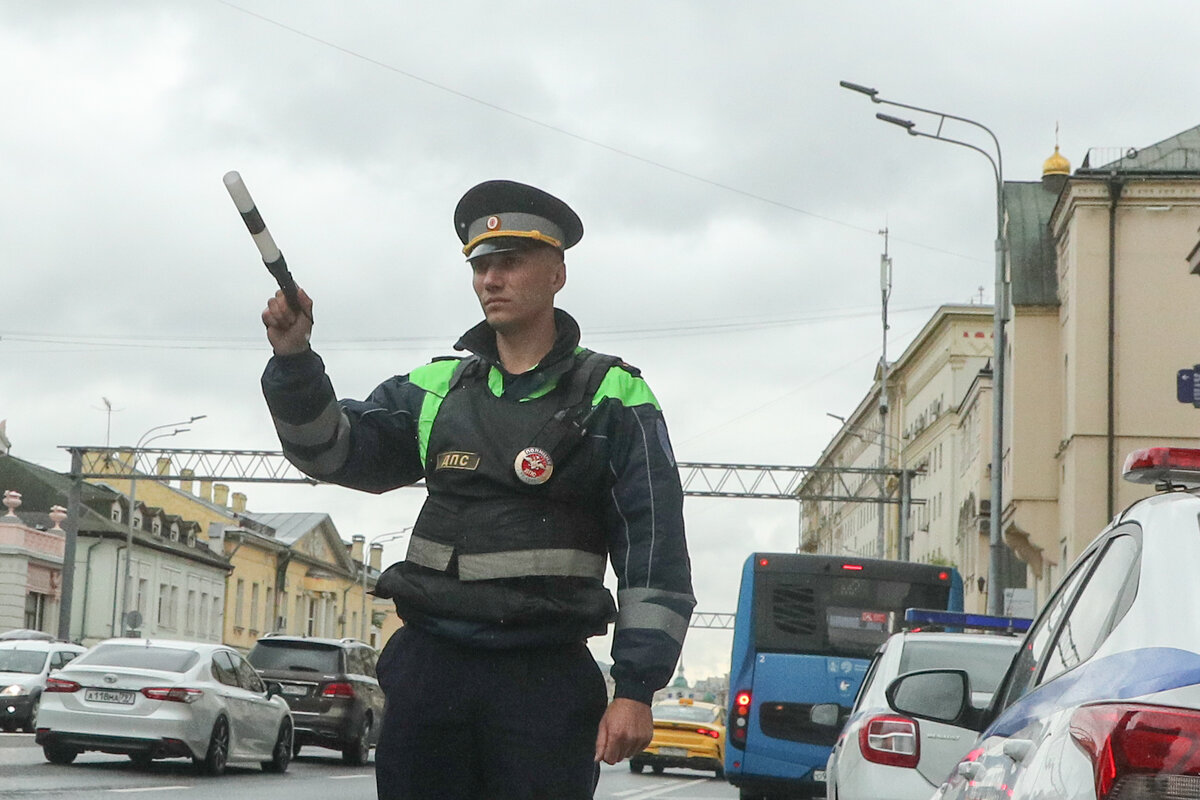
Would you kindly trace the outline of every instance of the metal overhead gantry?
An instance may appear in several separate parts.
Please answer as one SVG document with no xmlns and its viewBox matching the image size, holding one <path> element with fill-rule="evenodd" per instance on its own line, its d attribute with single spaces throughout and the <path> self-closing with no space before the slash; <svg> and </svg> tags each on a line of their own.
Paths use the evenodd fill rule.
<svg viewBox="0 0 1200 800">
<path fill-rule="evenodd" d="M 172 448 L 138 448 L 99 446 L 64 446 L 71 456 L 68 516 L 63 525 L 66 534 L 58 636 L 64 640 L 69 640 L 76 543 L 81 509 L 82 487 L 84 479 L 133 478 L 161 481 L 184 480 L 317 485 L 323 483 L 304 474 L 288 462 L 281 451 Z M 682 486 L 686 496 L 703 497 L 856 502 L 861 503 L 901 504 L 902 523 L 909 504 L 924 503 L 909 496 L 913 470 L 854 467 L 822 467 L 678 462 Z M 862 476 L 896 476 L 901 489 L 899 497 L 860 495 L 847 484 L 847 476 Z M 815 494 L 800 491 L 800 485 L 809 474 L 830 474 L 842 488 L 842 493 Z M 696 613 L 693 627 L 724 628 L 732 626 L 732 614 Z"/>
</svg>

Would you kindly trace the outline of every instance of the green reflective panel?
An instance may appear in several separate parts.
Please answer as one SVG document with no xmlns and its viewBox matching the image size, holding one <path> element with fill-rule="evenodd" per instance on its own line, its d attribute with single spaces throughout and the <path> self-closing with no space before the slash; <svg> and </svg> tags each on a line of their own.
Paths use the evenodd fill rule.
<svg viewBox="0 0 1200 800">
<path fill-rule="evenodd" d="M 424 390 L 425 394 L 418 421 L 418 444 L 421 461 L 425 464 L 429 440 L 434 420 L 449 389 L 450 381 L 459 362 L 455 360 L 446 360 L 431 363 L 413 370 L 409 376 L 410 382 Z"/>
<path fill-rule="evenodd" d="M 611 367 L 600 385 L 593 399 L 593 405 L 599 405 L 604 399 L 611 398 L 617 400 L 627 407 L 650 404 L 655 408 L 661 410 L 658 401 L 649 387 L 642 378 L 634 376 L 619 366 Z"/>
</svg>

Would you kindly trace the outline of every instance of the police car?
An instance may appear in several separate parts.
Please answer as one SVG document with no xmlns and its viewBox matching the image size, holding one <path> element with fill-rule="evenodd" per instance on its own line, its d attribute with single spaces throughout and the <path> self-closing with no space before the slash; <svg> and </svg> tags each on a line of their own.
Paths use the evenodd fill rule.
<svg viewBox="0 0 1200 800">
<path fill-rule="evenodd" d="M 948 612 L 931 612 L 909 609 L 905 621 L 912 629 L 893 634 L 879 647 L 872 660 L 847 721 L 837 739 L 827 765 L 826 790 L 828 800 L 926 800 L 974 743 L 975 733 L 935 721 L 921 721 L 895 713 L 887 706 L 886 688 L 898 675 L 917 670 L 944 668 L 965 670 L 971 682 L 971 706 L 985 709 L 1021 642 L 1016 633 L 1026 631 L 1030 620 Z M 926 630 L 930 625 L 977 630 L 990 630 L 998 633 L 974 633 Z"/>
<path fill-rule="evenodd" d="M 1171 490 L 1136 502 L 1116 517 L 1075 562 L 1030 629 L 989 708 L 981 713 L 970 706 L 970 679 L 965 671 L 938 669 L 901 675 L 886 690 L 889 707 L 897 713 L 980 733 L 975 744 L 933 796 L 936 800 L 1060 798 L 1067 800 L 1131 800 L 1135 798 L 1200 798 L 1200 593 L 1200 497 L 1182 488 L 1200 485 L 1200 450 L 1156 448 L 1135 452 L 1126 460 L 1125 478 Z"/>
</svg>

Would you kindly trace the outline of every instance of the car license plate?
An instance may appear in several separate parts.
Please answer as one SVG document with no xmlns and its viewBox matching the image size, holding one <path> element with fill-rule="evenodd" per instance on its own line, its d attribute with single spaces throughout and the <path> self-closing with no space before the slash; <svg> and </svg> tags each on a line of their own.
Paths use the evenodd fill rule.
<svg viewBox="0 0 1200 800">
<path fill-rule="evenodd" d="M 667 747 L 661 747 L 657 749 L 659 755 L 667 757 L 686 757 L 688 752 L 685 748 Z"/>
<path fill-rule="evenodd" d="M 822 782 L 826 781 L 826 771 L 824 770 L 818 769 L 813 771 L 813 780 Z"/>
<path fill-rule="evenodd" d="M 86 701 L 105 703 L 123 704 L 130 705 L 135 702 L 135 693 L 130 691 L 123 691 L 96 689 L 87 689 L 84 696 Z"/>
<path fill-rule="evenodd" d="M 283 693 L 287 695 L 293 695 L 302 696 L 308 693 L 306 687 L 302 686 L 283 684 L 282 689 Z"/>
</svg>

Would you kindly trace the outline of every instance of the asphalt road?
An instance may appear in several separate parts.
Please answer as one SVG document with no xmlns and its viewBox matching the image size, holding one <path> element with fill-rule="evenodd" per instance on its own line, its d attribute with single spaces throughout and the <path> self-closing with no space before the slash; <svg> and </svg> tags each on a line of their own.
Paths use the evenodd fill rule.
<svg viewBox="0 0 1200 800">
<path fill-rule="evenodd" d="M 159 761 L 144 770 L 134 767 L 126 757 L 91 753 L 81 754 L 71 766 L 56 766 L 47 762 L 30 734 L 0 733 L 0 799 L 25 798 L 32 800 L 85 800 L 95 798 L 118 800 L 123 796 L 140 800 L 227 800 L 231 797 L 246 797 L 263 800 L 376 800 L 373 767 L 343 767 L 338 752 L 306 747 L 284 775 L 265 774 L 257 765 L 231 765 L 226 775 L 217 779 L 198 775 L 190 760 Z M 603 765 L 596 800 L 649 800 L 661 797 L 670 800 L 726 800 L 737 797 L 737 790 L 708 773 L 671 769 L 660 775 L 631 773 L 626 763 L 615 766 Z"/>
</svg>

